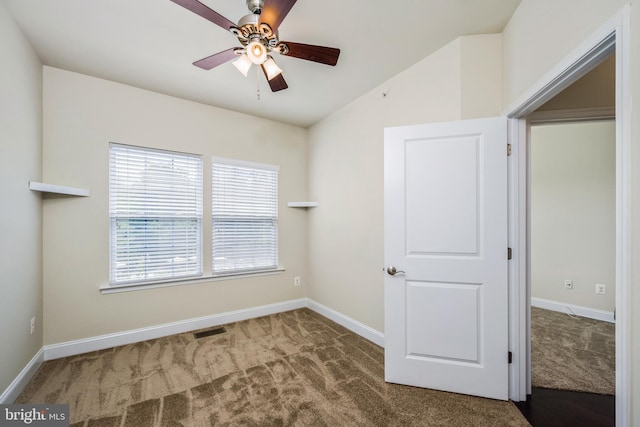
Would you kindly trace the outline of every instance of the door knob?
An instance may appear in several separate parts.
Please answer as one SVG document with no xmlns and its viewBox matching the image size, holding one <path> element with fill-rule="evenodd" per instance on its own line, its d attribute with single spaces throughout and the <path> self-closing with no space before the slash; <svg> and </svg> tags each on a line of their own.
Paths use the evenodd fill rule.
<svg viewBox="0 0 640 427">
<path fill-rule="evenodd" d="M 389 275 L 393 276 L 397 274 L 406 274 L 404 273 L 406 272 L 397 270 L 395 266 L 389 266 L 386 270 L 386 271 Z"/>
</svg>

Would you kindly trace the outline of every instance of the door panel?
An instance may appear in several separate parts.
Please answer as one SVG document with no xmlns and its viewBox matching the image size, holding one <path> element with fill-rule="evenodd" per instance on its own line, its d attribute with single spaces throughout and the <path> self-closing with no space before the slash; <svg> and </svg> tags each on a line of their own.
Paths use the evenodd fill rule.
<svg viewBox="0 0 640 427">
<path fill-rule="evenodd" d="M 407 242 L 407 252 L 418 254 L 473 254 L 477 253 L 478 207 L 478 136 L 468 136 L 459 138 L 442 138 L 420 139 L 406 142 L 406 203 L 407 227 L 405 231 Z M 429 203 L 435 200 L 444 201 L 439 203 Z"/>
<path fill-rule="evenodd" d="M 507 220 L 506 118 L 493 118 L 459 122 L 390 128 L 385 130 L 385 262 L 399 270 L 395 275 L 387 274 L 385 278 L 385 379 L 392 382 L 507 400 L 508 393 L 507 312 Z"/>
<path fill-rule="evenodd" d="M 481 292 L 481 286 L 477 284 L 441 283 L 407 281 L 407 355 L 418 358 L 427 358 L 477 363 L 479 358 L 479 331 L 477 326 L 479 322 L 479 300 Z"/>
</svg>

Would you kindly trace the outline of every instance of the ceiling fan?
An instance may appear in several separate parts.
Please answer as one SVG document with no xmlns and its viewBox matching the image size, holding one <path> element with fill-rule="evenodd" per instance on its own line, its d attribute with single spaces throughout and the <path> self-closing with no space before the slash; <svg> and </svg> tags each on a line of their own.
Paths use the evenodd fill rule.
<svg viewBox="0 0 640 427">
<path fill-rule="evenodd" d="M 282 55 L 303 59 L 333 66 L 337 63 L 340 50 L 335 48 L 284 41 L 279 40 L 278 28 L 297 0 L 246 0 L 247 7 L 251 13 L 241 18 L 237 25 L 197 0 L 170 0 L 177 4 L 214 23 L 235 35 L 243 47 L 234 47 L 199 60 L 193 64 L 205 70 L 209 70 L 234 59 L 233 65 L 246 76 L 252 65 L 259 65 L 262 69 L 272 91 L 276 92 L 288 88 L 280 69 L 270 54 L 276 52 Z"/>
</svg>

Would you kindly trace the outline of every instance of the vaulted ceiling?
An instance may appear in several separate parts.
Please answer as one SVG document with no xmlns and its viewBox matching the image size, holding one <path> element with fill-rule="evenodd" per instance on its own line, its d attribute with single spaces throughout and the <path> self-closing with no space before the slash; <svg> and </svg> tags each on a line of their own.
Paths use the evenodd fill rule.
<svg viewBox="0 0 640 427">
<path fill-rule="evenodd" d="M 168 0 L 3 0 L 45 65 L 106 79 L 198 102 L 305 127 L 309 126 L 460 36 L 501 32 L 521 0 L 405 0 L 393 1 L 371 0 L 298 0 L 278 30 L 282 40 L 341 48 L 338 64 L 334 67 L 289 57 L 274 55 L 290 88 L 273 94 L 261 73 L 256 66 L 246 78 L 229 62 L 209 71 L 192 66 L 192 62 L 240 44 L 231 33 Z M 244 0 L 201 0 L 204 4 L 234 22 L 249 13 Z"/>
</svg>

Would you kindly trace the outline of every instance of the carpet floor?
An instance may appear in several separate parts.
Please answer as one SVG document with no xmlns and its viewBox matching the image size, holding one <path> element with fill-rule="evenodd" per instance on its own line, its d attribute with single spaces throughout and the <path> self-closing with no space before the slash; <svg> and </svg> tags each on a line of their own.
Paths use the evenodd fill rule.
<svg viewBox="0 0 640 427">
<path fill-rule="evenodd" d="M 531 307 L 532 386 L 536 387 L 587 392 L 612 395 L 615 393 L 615 324 L 582 317 L 570 316 L 566 314 L 535 307 Z"/>
<path fill-rule="evenodd" d="M 307 308 L 225 325 L 226 333 L 196 339 L 191 332 L 45 362 L 14 403 L 69 403 L 71 427 L 107 427 L 293 426 L 530 426 L 513 403 L 384 383 L 383 349 Z"/>
</svg>

